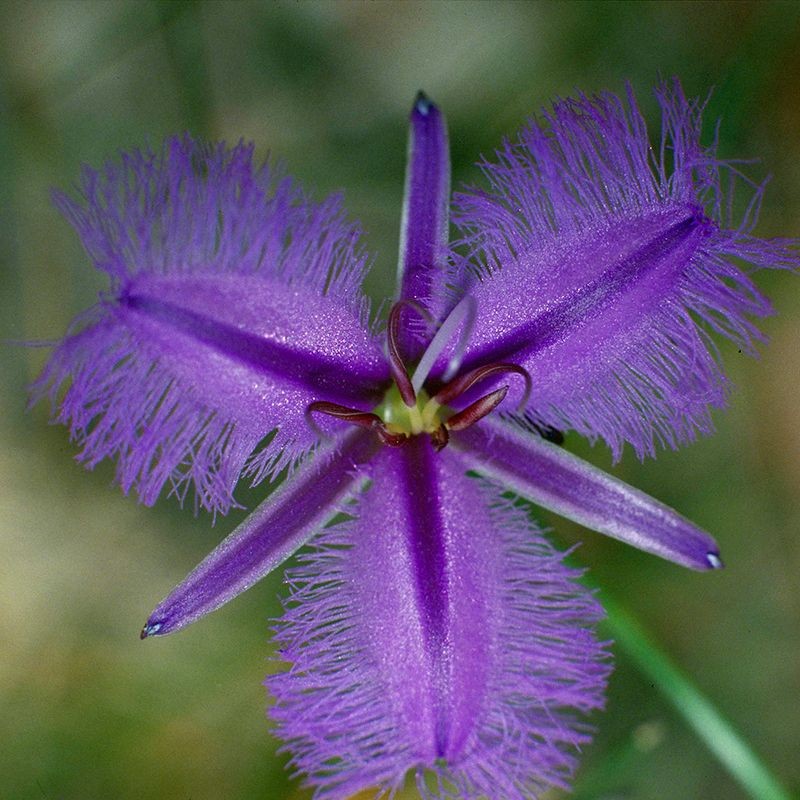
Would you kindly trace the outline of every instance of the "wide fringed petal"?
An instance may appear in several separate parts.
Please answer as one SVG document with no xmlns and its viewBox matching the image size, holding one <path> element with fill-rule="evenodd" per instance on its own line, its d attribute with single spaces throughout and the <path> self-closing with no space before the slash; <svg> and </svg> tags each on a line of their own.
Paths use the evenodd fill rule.
<svg viewBox="0 0 800 800">
<path fill-rule="evenodd" d="M 700 146 L 701 104 L 686 99 L 677 80 L 656 92 L 664 114 L 661 149 L 651 149 L 645 124 L 630 92 L 627 104 L 610 94 L 561 102 L 499 151 L 496 162 L 481 165 L 492 187 L 489 192 L 475 190 L 457 196 L 454 217 L 483 265 L 472 286 L 478 316 L 465 358 L 465 368 L 492 362 L 512 362 L 527 369 L 534 383 L 528 413 L 537 423 L 606 439 L 616 455 L 627 440 L 640 455 L 653 453 L 657 443 L 673 446 L 711 428 L 710 407 L 723 405 L 728 387 L 710 333 L 722 334 L 748 354 L 762 337 L 751 319 L 771 313 L 770 305 L 739 264 L 746 261 L 753 267 L 798 267 L 798 254 L 786 240 L 760 240 L 750 235 L 763 187 L 751 185 L 753 199 L 742 222 L 732 222 L 722 180 L 744 182 L 734 167 L 719 160 L 713 149 Z M 519 397 L 511 392 L 508 407 Z"/>
<path fill-rule="evenodd" d="M 461 451 L 470 468 L 543 507 L 587 527 L 684 566 L 698 570 L 719 569 L 722 565 L 717 544 L 710 535 L 664 504 L 595 467 L 538 435 L 496 419 L 486 418 L 476 425 L 452 435 L 449 445 Z"/>
<path fill-rule="evenodd" d="M 480 798 L 528 800 L 549 785 L 566 786 L 576 765 L 575 751 L 591 738 L 584 714 L 602 706 L 605 681 L 610 668 L 605 646 L 597 641 L 592 628 L 603 613 L 590 592 L 575 582 L 577 575 L 532 527 L 526 516 L 501 497 L 499 490 L 465 474 L 466 465 L 452 449 L 436 454 L 425 437 L 416 437 L 400 448 L 384 449 L 371 465 L 372 486 L 358 504 L 355 519 L 327 529 L 288 577 L 293 592 L 277 630 L 282 658 L 292 663 L 289 670 L 266 679 L 277 703 L 271 711 L 296 767 L 316 789 L 316 798 L 344 798 L 369 787 L 389 792 L 399 787 L 410 769 L 423 798 Z"/>
<path fill-rule="evenodd" d="M 165 484 L 182 499 L 193 482 L 201 507 L 227 511 L 235 484 L 244 469 L 256 482 L 293 463 L 314 444 L 317 437 L 305 418 L 305 409 L 314 400 L 369 403 L 378 400 L 387 373 L 380 347 L 368 324 L 368 309 L 359 287 L 365 263 L 357 244 L 358 230 L 344 220 L 337 197 L 318 205 L 310 203 L 288 179 L 277 179 L 266 166 L 253 167 L 251 146 L 205 147 L 186 138 L 169 140 L 160 154 L 135 152 L 123 156 L 121 166 L 108 165 L 102 173 L 84 170 L 80 201 L 57 195 L 57 203 L 77 230 L 96 267 L 109 273 L 112 286 L 97 306 L 77 320 L 70 334 L 54 353 L 34 388 L 34 398 L 47 393 L 58 406 L 58 419 L 68 425 L 83 448 L 80 458 L 91 467 L 106 456 L 118 458 L 118 478 L 125 492 L 134 487 L 145 504 L 153 503 Z"/>
</svg>

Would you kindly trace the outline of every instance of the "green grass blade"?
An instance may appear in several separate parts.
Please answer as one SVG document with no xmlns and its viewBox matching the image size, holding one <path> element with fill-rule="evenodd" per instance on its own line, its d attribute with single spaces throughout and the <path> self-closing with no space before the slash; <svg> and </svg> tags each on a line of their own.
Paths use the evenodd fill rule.
<svg viewBox="0 0 800 800">
<path fill-rule="evenodd" d="M 706 697 L 669 659 L 650 639 L 641 626 L 603 591 L 601 599 L 608 615 L 607 626 L 617 645 L 659 689 L 729 772 L 755 800 L 791 800 L 791 796 L 760 758 Z"/>
</svg>

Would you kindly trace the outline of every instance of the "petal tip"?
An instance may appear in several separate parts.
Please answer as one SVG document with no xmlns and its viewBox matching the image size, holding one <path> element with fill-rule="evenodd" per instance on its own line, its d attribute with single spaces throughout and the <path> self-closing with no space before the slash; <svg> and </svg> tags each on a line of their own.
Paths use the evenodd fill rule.
<svg viewBox="0 0 800 800">
<path fill-rule="evenodd" d="M 706 561 L 710 569 L 719 570 L 724 568 L 724 564 L 722 560 L 717 552 L 709 551 L 711 552 L 706 553 Z"/>
<path fill-rule="evenodd" d="M 432 111 L 436 110 L 436 106 L 422 90 L 419 90 L 416 95 L 413 107 L 413 112 L 417 113 L 423 116 L 428 116 Z"/>
<path fill-rule="evenodd" d="M 154 636 L 159 634 L 163 626 L 163 622 L 154 622 L 150 619 L 143 627 L 140 633 L 140 639 L 143 640 L 149 637 Z"/>
</svg>

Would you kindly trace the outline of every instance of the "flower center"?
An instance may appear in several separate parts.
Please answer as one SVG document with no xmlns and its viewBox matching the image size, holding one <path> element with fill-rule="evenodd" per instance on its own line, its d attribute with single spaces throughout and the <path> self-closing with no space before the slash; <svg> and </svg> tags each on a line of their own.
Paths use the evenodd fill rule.
<svg viewBox="0 0 800 800">
<path fill-rule="evenodd" d="M 462 319 L 469 316 L 459 305 L 451 313 L 421 359 L 412 379 L 400 353 L 398 345 L 401 314 L 408 306 L 424 316 L 424 311 L 413 302 L 402 301 L 392 306 L 387 325 L 387 343 L 388 357 L 393 383 L 380 404 L 371 413 L 324 401 L 311 402 L 306 411 L 311 425 L 313 413 L 322 413 L 374 431 L 386 445 L 401 446 L 409 437 L 424 434 L 428 435 L 437 451 L 448 444 L 450 431 L 463 430 L 493 411 L 504 400 L 509 388 L 506 383 L 473 401 L 460 410 L 452 409 L 451 404 L 471 391 L 476 384 L 496 377 L 500 374 L 515 373 L 525 379 L 526 389 L 519 406 L 524 407 L 530 394 L 531 380 L 527 371 L 519 366 L 507 363 L 495 363 L 472 369 L 447 381 L 432 395 L 423 387 L 429 372 L 441 350 Z"/>
<path fill-rule="evenodd" d="M 374 413 L 379 416 L 388 430 L 393 433 L 401 433 L 407 436 L 416 435 L 423 433 L 431 434 L 442 425 L 449 414 L 445 413 L 447 409 L 441 405 L 423 389 L 416 393 L 415 402 L 410 406 L 406 405 L 396 384 L 393 384 L 378 407 L 374 409 Z"/>
</svg>

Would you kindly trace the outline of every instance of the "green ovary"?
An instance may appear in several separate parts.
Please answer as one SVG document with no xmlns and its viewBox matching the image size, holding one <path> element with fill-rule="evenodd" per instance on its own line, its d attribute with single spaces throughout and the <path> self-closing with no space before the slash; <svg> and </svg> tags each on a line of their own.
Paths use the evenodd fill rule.
<svg viewBox="0 0 800 800">
<path fill-rule="evenodd" d="M 425 433 L 431 434 L 438 430 L 444 422 L 446 415 L 446 407 L 439 404 L 435 399 L 430 397 L 424 389 L 418 390 L 415 405 L 409 407 L 404 402 L 396 385 L 393 385 L 386 394 L 383 401 L 374 411 L 384 422 L 388 431 L 392 433 L 403 433 L 410 436 Z"/>
</svg>

